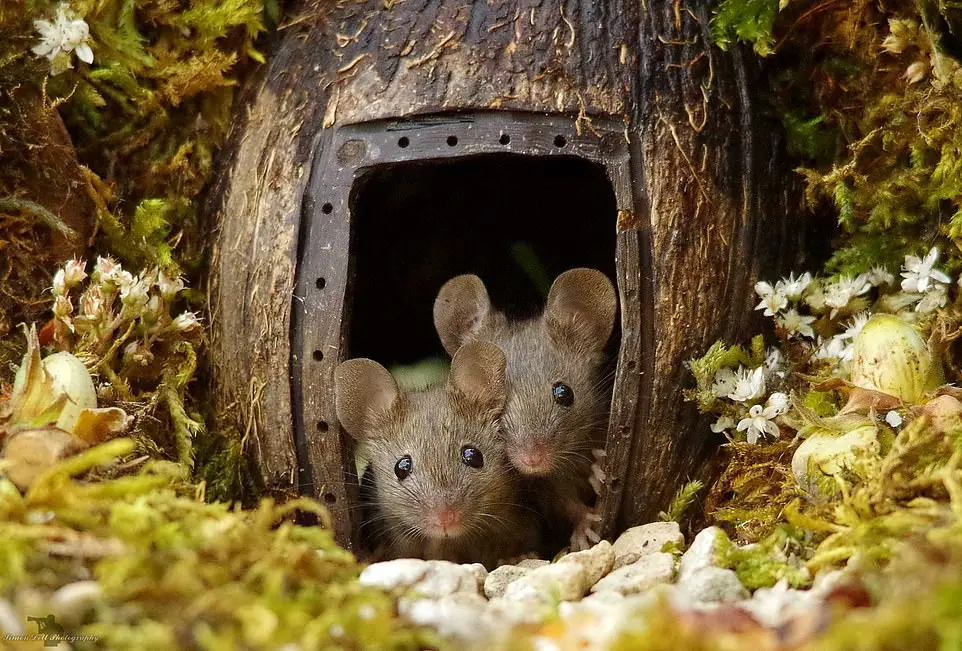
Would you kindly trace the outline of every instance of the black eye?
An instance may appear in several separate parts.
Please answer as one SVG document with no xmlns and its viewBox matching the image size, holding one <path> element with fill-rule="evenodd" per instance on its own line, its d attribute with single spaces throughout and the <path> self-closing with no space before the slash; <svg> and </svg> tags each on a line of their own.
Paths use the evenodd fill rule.
<svg viewBox="0 0 962 651">
<path fill-rule="evenodd" d="M 552 396 L 555 402 L 565 407 L 568 407 L 572 405 L 574 401 L 574 392 L 570 387 L 562 382 L 556 382 L 552 387 Z"/>
<path fill-rule="evenodd" d="M 461 450 L 461 459 L 464 464 L 474 468 L 481 468 L 484 464 L 484 460 L 481 451 L 474 447 L 469 445 L 464 445 Z"/>
<path fill-rule="evenodd" d="M 405 455 L 397 461 L 394 471 L 398 479 L 402 481 L 409 475 L 413 467 L 410 455 Z"/>
</svg>

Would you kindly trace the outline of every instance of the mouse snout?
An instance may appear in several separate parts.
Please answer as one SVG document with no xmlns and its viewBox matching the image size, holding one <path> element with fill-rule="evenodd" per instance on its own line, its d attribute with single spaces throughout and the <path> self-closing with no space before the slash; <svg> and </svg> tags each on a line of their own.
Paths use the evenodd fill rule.
<svg viewBox="0 0 962 651">
<path fill-rule="evenodd" d="M 552 470 L 554 459 L 550 449 L 548 445 L 542 442 L 538 442 L 525 445 L 517 449 L 512 455 L 512 463 L 518 470 L 524 474 L 535 475 L 543 475 L 548 473 Z"/>
<path fill-rule="evenodd" d="M 463 526 L 463 510 L 453 505 L 439 505 L 428 514 L 428 526 L 432 534 L 438 537 L 454 537 L 461 533 Z"/>
</svg>

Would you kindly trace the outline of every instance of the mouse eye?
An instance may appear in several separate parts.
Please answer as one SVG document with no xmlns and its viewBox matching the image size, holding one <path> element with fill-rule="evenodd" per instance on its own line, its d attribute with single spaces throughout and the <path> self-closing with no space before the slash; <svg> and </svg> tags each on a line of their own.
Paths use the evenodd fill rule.
<svg viewBox="0 0 962 651">
<path fill-rule="evenodd" d="M 480 450 L 470 445 L 464 445 L 461 450 L 461 459 L 464 464 L 473 468 L 481 468 L 484 464 L 483 456 Z"/>
<path fill-rule="evenodd" d="M 574 392 L 569 386 L 562 382 L 556 382 L 552 387 L 552 396 L 555 402 L 565 407 L 570 407 L 574 401 Z"/>
<path fill-rule="evenodd" d="M 394 470 L 395 474 L 399 480 L 403 481 L 411 472 L 413 468 L 412 459 L 410 455 L 405 455 L 397 461 Z"/>
</svg>

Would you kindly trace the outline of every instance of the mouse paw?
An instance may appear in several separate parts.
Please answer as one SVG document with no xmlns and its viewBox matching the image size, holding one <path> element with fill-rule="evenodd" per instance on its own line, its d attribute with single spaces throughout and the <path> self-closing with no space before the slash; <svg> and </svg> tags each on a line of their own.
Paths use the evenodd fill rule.
<svg viewBox="0 0 962 651">
<path fill-rule="evenodd" d="M 601 540 L 600 535 L 595 531 L 594 526 L 601 521 L 601 516 L 591 511 L 587 511 L 582 517 L 575 527 L 570 539 L 570 546 L 572 551 L 579 551 L 588 549 Z"/>
<path fill-rule="evenodd" d="M 589 482 L 596 495 L 600 496 L 602 492 L 602 488 L 606 481 L 607 475 L 605 471 L 602 467 L 602 463 L 606 456 L 604 449 L 593 449 L 592 453 L 596 460 L 591 465 L 591 474 L 589 477 Z"/>
</svg>

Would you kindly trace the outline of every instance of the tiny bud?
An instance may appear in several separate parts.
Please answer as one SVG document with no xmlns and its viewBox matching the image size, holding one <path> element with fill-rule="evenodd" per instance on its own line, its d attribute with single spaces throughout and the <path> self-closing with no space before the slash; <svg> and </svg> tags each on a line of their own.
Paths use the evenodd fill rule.
<svg viewBox="0 0 962 651">
<path fill-rule="evenodd" d="M 184 312 L 176 317 L 173 321 L 172 324 L 175 329 L 181 332 L 190 332 L 200 328 L 200 321 L 196 314 L 192 312 Z"/>
<path fill-rule="evenodd" d="M 68 288 L 76 285 L 84 280 L 87 276 L 85 269 L 85 261 L 81 260 L 72 259 L 65 264 L 64 271 L 65 276 L 64 279 Z"/>
<path fill-rule="evenodd" d="M 903 76 L 906 80 L 908 84 L 912 84 L 920 82 L 927 76 L 929 68 L 928 64 L 924 61 L 916 61 L 907 68 Z"/>
<path fill-rule="evenodd" d="M 173 277 L 168 276 L 162 269 L 158 276 L 158 286 L 162 295 L 165 300 L 170 301 L 175 297 L 177 293 L 184 289 L 184 283 L 183 279 L 177 276 Z"/>
<path fill-rule="evenodd" d="M 53 310 L 55 317 L 63 319 L 73 312 L 73 306 L 71 301 L 67 296 L 58 295 L 55 300 Z"/>
<path fill-rule="evenodd" d="M 65 273 L 63 269 L 59 269 L 54 275 L 52 283 L 52 291 L 54 295 L 59 297 L 66 295 L 67 289 L 65 279 Z"/>
<path fill-rule="evenodd" d="M 99 285 L 92 285 L 80 296 L 80 307 L 82 315 L 91 319 L 98 319 L 102 314 L 104 303 L 103 296 Z"/>
</svg>

